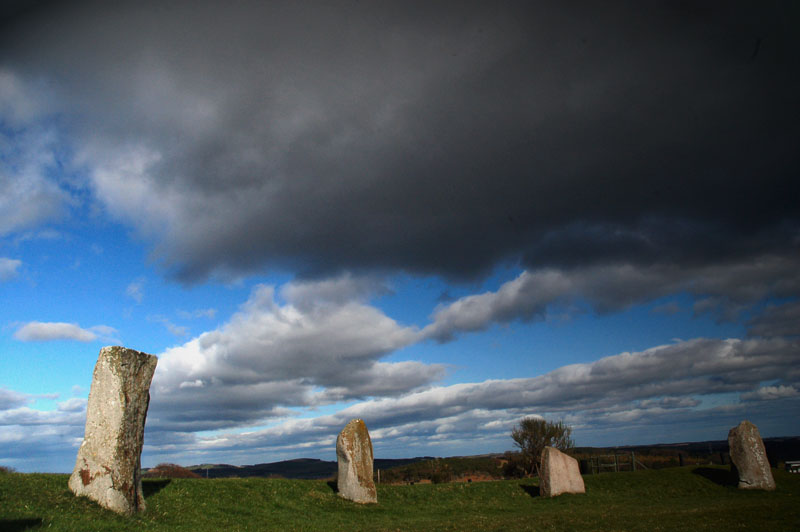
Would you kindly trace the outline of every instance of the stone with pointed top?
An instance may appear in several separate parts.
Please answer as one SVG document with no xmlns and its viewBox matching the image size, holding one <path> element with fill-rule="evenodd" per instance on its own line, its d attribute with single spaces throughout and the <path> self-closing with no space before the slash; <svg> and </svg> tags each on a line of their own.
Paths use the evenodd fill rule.
<svg viewBox="0 0 800 532">
<path fill-rule="evenodd" d="M 541 461 L 539 485 L 541 497 L 554 497 L 563 493 L 585 493 L 585 487 L 583 479 L 580 473 L 579 465 L 576 459 L 565 454 L 553 447 L 545 447 L 542 453 Z"/>
<path fill-rule="evenodd" d="M 107 509 L 124 514 L 131 514 L 145 509 L 145 501 L 142 493 L 140 464 L 146 416 L 149 404 L 149 388 L 157 363 L 157 357 L 137 351 L 118 346 L 102 347 L 94 372 L 88 402 L 84 441 L 79 448 L 75 468 L 69 480 L 69 487 L 76 495 L 89 497 Z"/>
<path fill-rule="evenodd" d="M 757 427 L 749 421 L 745 420 L 729 431 L 728 440 L 731 460 L 738 475 L 738 488 L 745 489 L 775 490 L 775 483 L 766 454 L 766 450 Z"/>
<path fill-rule="evenodd" d="M 377 493 L 373 478 L 373 450 L 370 437 L 364 421 L 360 419 L 354 419 L 349 422 L 340 433 L 337 439 L 336 450 L 338 465 L 338 475 L 337 484 L 339 496 L 360 503 L 377 503 Z"/>
</svg>

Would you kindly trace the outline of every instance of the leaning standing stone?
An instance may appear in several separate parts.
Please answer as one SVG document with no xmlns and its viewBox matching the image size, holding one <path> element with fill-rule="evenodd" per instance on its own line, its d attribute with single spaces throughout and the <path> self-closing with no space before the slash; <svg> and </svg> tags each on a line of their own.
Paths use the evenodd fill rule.
<svg viewBox="0 0 800 532">
<path fill-rule="evenodd" d="M 75 468 L 69 480 L 69 487 L 76 495 L 89 497 L 104 507 L 118 513 L 131 514 L 145 509 L 145 501 L 142 493 L 140 463 L 143 441 L 144 426 L 149 403 L 149 388 L 157 363 L 157 357 L 122 347 L 115 346 L 102 348 L 94 370 L 88 402 L 84 441 L 79 448 Z"/>
<path fill-rule="evenodd" d="M 337 483 L 339 495 L 344 498 L 360 503 L 377 503 L 377 494 L 373 478 L 373 450 L 370 437 L 364 421 L 360 419 L 354 419 L 349 422 L 340 433 L 337 439 L 336 449 L 338 464 L 338 478 Z"/>
<path fill-rule="evenodd" d="M 776 486 L 774 480 L 766 454 L 765 448 L 759 432 L 755 425 L 746 420 L 729 431 L 728 439 L 731 459 L 738 473 L 738 488 L 743 489 L 749 489 L 774 490 Z"/>
<path fill-rule="evenodd" d="M 554 497 L 563 493 L 585 493 L 585 486 L 580 471 L 578 461 L 574 458 L 567 455 L 552 447 L 545 447 L 542 453 L 539 485 L 541 497 Z"/>
</svg>

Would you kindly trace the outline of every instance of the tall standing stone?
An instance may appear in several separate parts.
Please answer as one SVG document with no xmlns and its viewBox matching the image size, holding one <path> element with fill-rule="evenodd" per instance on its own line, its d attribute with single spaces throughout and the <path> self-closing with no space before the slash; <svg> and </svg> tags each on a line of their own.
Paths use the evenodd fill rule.
<svg viewBox="0 0 800 532">
<path fill-rule="evenodd" d="M 767 457 L 764 445 L 757 427 L 749 421 L 745 420 L 729 431 L 728 439 L 731 460 L 738 473 L 738 488 L 743 489 L 749 489 L 774 490 L 776 486 L 774 480 Z"/>
<path fill-rule="evenodd" d="M 76 495 L 89 497 L 108 509 L 120 513 L 131 514 L 145 509 L 145 501 L 142 493 L 140 464 L 146 416 L 149 404 L 149 388 L 157 363 L 157 357 L 144 353 L 118 346 L 102 348 L 94 370 L 88 402 L 84 441 L 79 448 L 75 468 L 69 480 L 69 487 Z"/>
<path fill-rule="evenodd" d="M 579 465 L 576 459 L 565 454 L 553 447 L 545 447 L 542 453 L 541 460 L 539 484 L 541 497 L 554 497 L 563 493 L 585 493 L 585 487 L 583 479 L 580 473 Z"/>
<path fill-rule="evenodd" d="M 354 419 L 349 422 L 340 433 L 337 439 L 336 449 L 338 465 L 338 492 L 341 497 L 360 503 L 377 503 L 377 493 L 373 478 L 373 450 L 370 437 L 364 421 L 360 419 Z"/>
</svg>

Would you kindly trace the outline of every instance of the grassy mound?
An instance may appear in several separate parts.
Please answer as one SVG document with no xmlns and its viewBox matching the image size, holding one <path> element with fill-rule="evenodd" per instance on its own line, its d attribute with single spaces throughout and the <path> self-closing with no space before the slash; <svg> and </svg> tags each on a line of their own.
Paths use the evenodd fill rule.
<svg viewBox="0 0 800 532">
<path fill-rule="evenodd" d="M 630 473 L 604 474 L 585 477 L 586 495 L 566 495 L 553 499 L 540 498 L 535 480 L 401 486 L 380 485 L 378 505 L 361 506 L 338 498 L 330 484 L 324 481 L 269 479 L 152 479 L 144 482 L 148 511 L 133 517 L 118 516 L 83 498 L 75 498 L 67 488 L 67 475 L 52 475 L 7 473 L 0 475 L 0 530 L 11 532 L 42 529 L 59 531 L 148 530 L 157 531 L 380 530 L 610 530 L 653 531 L 680 530 L 800 530 L 800 476 L 775 470 L 778 489 L 772 493 L 740 491 L 731 483 L 725 467 L 687 467 Z"/>
<path fill-rule="evenodd" d="M 171 479 L 180 478 L 202 478 L 200 475 L 188 469 L 178 465 L 169 463 L 161 463 L 154 467 L 143 473 L 142 478 L 167 478 Z"/>
</svg>

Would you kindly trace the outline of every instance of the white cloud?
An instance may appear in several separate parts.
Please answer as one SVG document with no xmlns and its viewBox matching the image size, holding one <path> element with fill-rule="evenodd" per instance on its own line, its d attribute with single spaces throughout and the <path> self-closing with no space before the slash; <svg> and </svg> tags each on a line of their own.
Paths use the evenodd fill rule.
<svg viewBox="0 0 800 532">
<path fill-rule="evenodd" d="M 619 443 L 619 431 L 625 431 L 628 443 L 670 442 L 678 424 L 682 434 L 697 434 L 707 439 L 710 430 L 723 434 L 742 419 L 756 420 L 763 432 L 790 431 L 781 412 L 796 412 L 800 385 L 800 344 L 783 339 L 714 340 L 701 338 L 630 353 L 622 353 L 586 363 L 564 366 L 541 376 L 440 386 L 362 401 L 328 415 L 302 419 L 286 407 L 313 403 L 316 392 L 338 399 L 335 386 L 316 391 L 304 379 L 233 381 L 235 374 L 223 375 L 218 383 L 205 378 L 180 381 L 181 390 L 159 390 L 168 380 L 154 385 L 145 444 L 145 460 L 166 458 L 186 464 L 203 461 L 249 462 L 260 460 L 332 455 L 336 434 L 350 418 L 365 418 L 378 453 L 384 456 L 499 451 L 512 447 L 508 431 L 522 416 L 535 415 L 567 421 L 580 441 Z M 34 441 L 30 456 L 52 452 L 57 444 L 69 448 L 81 436 L 86 400 L 74 398 L 61 402 L 54 412 L 39 412 L 26 406 L 31 397 L 0 389 L 0 440 L 7 443 L 1 455 L 23 460 L 22 446 Z M 261 286 L 239 314 L 258 312 L 271 300 Z M 716 407 L 705 407 L 705 398 L 739 392 L 743 402 Z M 265 429 L 229 432 L 223 430 L 253 425 L 254 420 L 271 418 L 276 424 Z M 197 352 L 185 362 L 213 367 L 220 362 Z M 233 333 L 234 322 L 252 320 L 252 316 L 241 315 L 216 332 L 224 337 Z M 399 372 L 427 371 L 425 367 L 399 363 Z M 395 367 L 376 360 L 373 376 Z M 177 360 L 163 354 L 162 361 L 175 370 Z M 22 440 L 20 434 L 42 439 Z M 214 434 L 192 434 L 215 429 Z M 278 306 L 271 313 L 289 308 Z"/>
<path fill-rule="evenodd" d="M 184 326 L 179 326 L 174 324 L 168 320 L 162 320 L 163 325 L 166 327 L 169 332 L 175 336 L 179 337 L 183 337 L 188 335 L 188 328 Z"/>
<path fill-rule="evenodd" d="M 0 460 L 4 464 L 26 471 L 57 472 L 70 472 L 73 466 L 77 450 L 84 436 L 85 416 L 85 400 L 69 400 L 60 404 L 58 410 L 48 411 L 41 411 L 24 406 L 6 410 L 0 409 Z"/>
<path fill-rule="evenodd" d="M 14 241 L 15 245 L 29 241 L 46 240 L 50 241 L 66 239 L 70 237 L 61 232 L 52 228 L 43 228 L 22 233 L 15 236 Z"/>
<path fill-rule="evenodd" d="M 284 286 L 280 292 L 281 296 L 297 308 L 307 309 L 324 303 L 341 305 L 351 301 L 363 301 L 376 294 L 387 293 L 389 290 L 383 282 L 375 278 L 367 277 L 357 277 L 347 273 L 341 276 L 328 279 L 312 281 L 295 281 Z"/>
<path fill-rule="evenodd" d="M 59 403 L 58 403 L 57 407 L 58 411 L 63 412 L 85 412 L 88 400 L 84 398 L 71 398 L 67 400 Z"/>
<path fill-rule="evenodd" d="M 161 354 L 153 385 L 153 407 L 162 418 L 214 426 L 252 421 L 274 415 L 279 406 L 306 406 L 373 396 L 395 396 L 427 385 L 443 376 L 444 366 L 411 361 L 381 362 L 381 358 L 421 339 L 416 329 L 402 326 L 376 308 L 358 300 L 363 293 L 357 280 L 346 278 L 341 281 L 290 284 L 281 291 L 287 304 L 277 303 L 273 286 L 256 286 L 248 300 L 228 322 L 216 330 L 204 333 L 181 346 L 169 349 Z M 171 412 L 166 408 L 167 404 L 182 407 Z M 157 406 L 159 400 L 164 401 L 165 408 Z M 320 297 L 313 296 L 318 289 Z"/>
<path fill-rule="evenodd" d="M 431 389 L 395 399 L 383 399 L 357 405 L 348 409 L 347 414 L 366 419 L 435 419 L 444 412 L 450 415 L 474 409 L 533 409 L 549 412 L 563 412 L 606 409 L 648 399 L 746 391 L 764 380 L 800 377 L 800 371 L 794 368 L 800 364 L 800 349 L 796 344 L 781 340 L 723 340 L 697 339 L 681 343 L 656 347 L 637 353 L 623 353 L 588 363 L 565 366 L 539 377 L 504 380 L 496 380 Z"/>
<path fill-rule="evenodd" d="M 424 411 L 432 405 L 437 409 L 444 407 L 463 409 L 471 407 L 534 409 L 550 412 L 628 410 L 633 406 L 667 408 L 695 407 L 698 403 L 691 396 L 749 390 L 760 382 L 775 379 L 799 379 L 800 373 L 795 367 L 800 361 L 800 349 L 797 344 L 783 340 L 725 340 L 697 339 L 677 344 L 656 347 L 637 353 L 623 353 L 601 359 L 595 362 L 565 366 L 539 377 L 463 385 L 431 390 L 403 398 L 414 411 Z"/>
<path fill-rule="evenodd" d="M 105 325 L 97 325 L 88 328 L 88 331 L 96 335 L 99 340 L 112 343 L 122 343 L 117 339 L 118 332 L 115 328 Z"/>
<path fill-rule="evenodd" d="M 392 423 L 462 414 L 476 408 L 490 411 L 536 409 L 564 413 L 603 408 L 610 417 L 614 411 L 661 412 L 698 407 L 694 394 L 747 393 L 760 383 L 780 378 L 789 382 L 800 377 L 800 370 L 792 370 L 792 364 L 799 361 L 797 344 L 782 338 L 739 340 L 695 339 L 657 347 L 638 353 L 624 353 L 589 363 L 564 367 L 539 377 L 455 385 L 451 387 L 424 389 L 443 375 L 444 366 L 411 361 L 389 363 L 381 360 L 386 355 L 429 338 L 446 341 L 459 332 L 478 330 L 497 322 L 544 317 L 549 305 L 568 301 L 579 293 L 591 293 L 597 306 L 609 307 L 615 297 L 629 303 L 684 283 L 680 275 L 670 288 L 652 287 L 665 272 L 624 267 L 567 272 L 525 272 L 496 291 L 465 297 L 435 310 L 432 323 L 421 330 L 402 326 L 365 301 L 372 290 L 385 290 L 381 283 L 349 276 L 323 281 L 289 283 L 279 291 L 286 303 L 278 302 L 273 287 L 259 285 L 231 321 L 162 354 L 154 382 L 154 410 L 158 412 L 158 430 L 178 422 L 183 430 L 209 430 L 260 422 L 279 415 L 283 407 L 304 407 L 372 397 L 354 408 L 352 416 L 374 418 L 378 412 L 391 412 Z M 157 405 L 161 401 L 172 406 L 181 404 L 179 414 Z"/>
<path fill-rule="evenodd" d="M 145 280 L 141 278 L 133 281 L 126 287 L 126 295 L 134 300 L 138 303 L 142 302 L 144 295 L 144 288 Z"/>
<path fill-rule="evenodd" d="M 0 257 L 0 282 L 7 281 L 17 276 L 17 271 L 22 264 L 22 261 L 16 259 L 12 259 Z"/>
<path fill-rule="evenodd" d="M 184 326 L 180 326 L 175 324 L 167 318 L 163 316 L 158 315 L 156 316 L 148 316 L 148 321 L 151 321 L 161 323 L 169 332 L 175 336 L 180 337 L 185 337 L 188 333 L 188 328 Z"/>
<path fill-rule="evenodd" d="M 23 406 L 31 402 L 32 398 L 28 395 L 4 388 L 0 388 L 0 411 L 7 410 Z"/>
<path fill-rule="evenodd" d="M 83 398 L 73 398 L 58 402 L 55 410 L 43 411 L 29 406 L 35 398 L 56 399 L 58 394 L 44 394 L 33 396 L 6 389 L 0 387 L 0 463 L 29 471 L 56 472 L 69 472 L 74 463 L 76 452 L 84 434 L 87 400 Z"/>
<path fill-rule="evenodd" d="M 355 404 L 333 414 L 309 419 L 286 419 L 267 429 L 245 433 L 227 433 L 195 438 L 187 448 L 195 452 L 215 452 L 220 456 L 252 456 L 253 450 L 294 456 L 307 452 L 325 452 L 335 439 L 335 435 L 349 419 L 358 417 L 366 420 L 375 444 L 384 452 L 407 454 L 412 449 L 434 449 L 442 444 L 449 453 L 460 444 L 472 449 L 488 446 L 511 445 L 507 435 L 512 425 L 525 415 L 538 415 L 567 421 L 584 438 L 610 430 L 625 430 L 644 438 L 668 438 L 673 424 L 705 434 L 713 426 L 721 431 L 744 415 L 780 423 L 773 414 L 754 403 L 707 408 L 699 398 L 741 392 L 743 400 L 760 398 L 795 400 L 800 374 L 800 347 L 797 343 L 779 339 L 721 340 L 701 338 L 630 353 L 622 353 L 592 362 L 565 366 L 537 377 L 466 383 L 435 387 L 394 397 L 379 397 Z M 761 383 L 777 380 L 787 382 L 750 392 Z M 162 432 L 169 426 L 158 423 L 152 430 Z M 154 396 L 154 408 L 160 397 Z"/>
<path fill-rule="evenodd" d="M 533 271 L 523 271 L 517 278 L 503 284 L 497 291 L 463 297 L 436 309 L 432 317 L 432 323 L 423 329 L 423 336 L 441 341 L 450 341 L 457 333 L 483 330 L 495 323 L 506 323 L 516 320 L 545 319 L 550 306 L 585 298 L 599 313 L 615 311 L 671 294 L 686 292 L 702 298 L 694 306 L 695 313 L 713 312 L 721 319 L 732 319 L 749 306 L 771 296 L 786 297 L 800 292 L 800 279 L 795 273 L 800 265 L 796 260 L 776 257 L 765 257 L 750 264 L 735 263 L 725 266 L 678 267 L 661 265 L 646 267 L 623 264 L 595 266 L 565 270 L 546 269 Z M 797 314 L 794 303 L 781 310 Z M 754 324 L 754 331 L 765 330 L 759 322 Z"/>
<path fill-rule="evenodd" d="M 525 319 L 544 318 L 547 306 L 570 293 L 572 281 L 562 273 L 554 271 L 547 271 L 532 273 L 525 271 L 514 280 L 504 283 L 498 291 L 466 296 L 436 310 L 433 316 L 433 322 L 423 330 L 423 335 L 442 341 L 451 340 L 456 332 L 465 332 L 481 330 L 496 322 L 507 322 L 516 319 Z"/>
<path fill-rule="evenodd" d="M 0 411 L 0 427 L 12 425 L 22 426 L 41 425 L 62 425 L 83 426 L 85 423 L 85 401 L 82 407 L 74 403 L 70 403 L 71 399 L 66 402 L 67 409 L 60 409 L 49 411 L 43 411 L 31 408 L 26 406 L 18 408 Z"/>
<path fill-rule="evenodd" d="M 422 330 L 401 325 L 367 302 L 370 292 L 384 290 L 382 283 L 348 276 L 333 280 L 289 283 L 279 290 L 259 284 L 229 322 L 161 354 L 152 389 L 153 398 L 148 419 L 148 449 L 153 453 L 171 450 L 245 457 L 254 449 L 272 453 L 324 452 L 344 423 L 355 416 L 366 419 L 377 444 L 384 450 L 401 453 L 412 447 L 428 449 L 502 445 L 511 426 L 525 414 L 565 419 L 577 429 L 597 435 L 616 426 L 648 434 L 647 427 L 662 429 L 683 419 L 699 427 L 714 413 L 719 424 L 751 412 L 765 412 L 759 405 L 796 400 L 800 379 L 800 348 L 791 338 L 697 339 L 672 343 L 633 353 L 622 353 L 592 362 L 564 366 L 541 376 L 430 387 L 444 373 L 444 366 L 413 361 L 387 362 L 382 358 L 416 342 L 480 328 L 497 321 L 541 317 L 549 305 L 568 298 L 585 273 L 526 272 L 496 291 L 460 299 L 435 311 L 432 324 Z M 48 416 L 38 417 L 17 400 L 15 410 L 5 414 L 4 423 L 19 425 L 48 424 Z M 360 401 L 331 415 L 300 419 L 296 415 L 322 405 L 355 400 Z M 708 409 L 703 398 L 739 392 L 743 403 Z M 610 272 L 601 280 L 618 286 L 637 274 Z M 61 413 L 79 412 L 83 403 L 69 400 L 58 406 Z M 268 429 L 242 433 L 241 428 L 276 422 Z M 200 431 L 216 431 L 209 437 L 191 434 Z M 220 431 L 240 429 L 230 434 Z"/>
<path fill-rule="evenodd" d="M 74 340 L 84 342 L 94 341 L 99 336 L 90 330 L 81 328 L 79 325 L 73 323 L 53 322 L 42 322 L 34 321 L 22 325 L 14 334 L 15 338 L 22 341 Z M 107 330 L 103 325 L 101 330 Z"/>
<path fill-rule="evenodd" d="M 793 385 L 781 385 L 777 386 L 762 386 L 751 392 L 741 394 L 742 400 L 766 401 L 800 396 L 800 391 Z"/>
<path fill-rule="evenodd" d="M 183 319 L 192 319 L 203 318 L 212 319 L 217 315 L 217 310 L 213 308 L 209 308 L 205 309 L 199 309 L 192 311 L 179 310 L 176 314 Z"/>
</svg>

